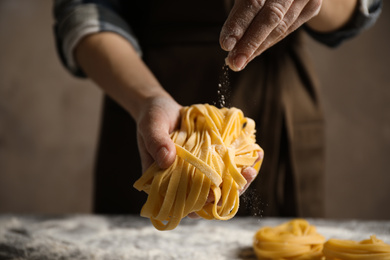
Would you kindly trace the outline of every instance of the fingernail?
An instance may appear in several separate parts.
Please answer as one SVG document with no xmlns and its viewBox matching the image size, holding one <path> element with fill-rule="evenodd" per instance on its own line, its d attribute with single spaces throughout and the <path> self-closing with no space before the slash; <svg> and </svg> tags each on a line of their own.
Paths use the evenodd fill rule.
<svg viewBox="0 0 390 260">
<path fill-rule="evenodd" d="M 157 153 L 157 157 L 156 160 L 158 165 L 163 168 L 166 163 L 165 164 L 165 160 L 168 154 L 168 151 L 166 147 L 162 147 L 162 149 L 161 147 Z"/>
<path fill-rule="evenodd" d="M 247 60 L 247 57 L 246 56 L 242 54 L 239 54 L 234 58 L 233 63 L 233 64 L 236 70 L 242 70 Z"/>
<path fill-rule="evenodd" d="M 224 40 L 223 45 L 225 50 L 227 51 L 231 51 L 234 47 L 235 46 L 237 41 L 236 38 L 232 37 L 228 37 Z"/>
</svg>

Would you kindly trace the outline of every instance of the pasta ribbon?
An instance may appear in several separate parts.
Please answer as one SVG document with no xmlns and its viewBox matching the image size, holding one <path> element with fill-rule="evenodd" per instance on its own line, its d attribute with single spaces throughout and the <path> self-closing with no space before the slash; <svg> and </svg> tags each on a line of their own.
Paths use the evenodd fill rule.
<svg viewBox="0 0 390 260">
<path fill-rule="evenodd" d="M 144 191 L 149 195 L 141 211 L 141 216 L 149 218 L 155 227 L 159 230 L 170 230 L 176 228 L 182 218 L 193 212 L 206 219 L 229 220 L 236 214 L 239 206 L 239 191 L 247 184 L 246 179 L 240 174 L 243 168 L 254 165 L 255 169 L 259 170 L 262 161 L 257 161 L 258 153 L 263 150 L 256 144 L 255 135 L 255 124 L 253 120 L 245 117 L 240 109 L 234 108 L 219 108 L 206 104 L 198 104 L 182 108 L 180 128 L 172 133 L 171 138 L 175 143 L 177 156 L 175 162 L 167 169 L 160 169 L 155 162 L 134 184 L 134 187 L 140 191 Z M 206 203 L 210 190 L 215 198 L 213 203 Z"/>
<path fill-rule="evenodd" d="M 330 239 L 324 244 L 323 253 L 327 260 L 357 260 L 355 259 L 364 260 L 390 260 L 390 245 L 385 243 L 381 240 L 377 239 L 375 235 L 372 235 L 370 238 L 359 242 L 348 240 Z"/>
<path fill-rule="evenodd" d="M 264 227 L 259 229 L 254 236 L 254 240 L 253 247 L 256 255 L 259 260 L 274 259 L 282 260 L 287 259 L 291 260 L 316 259 L 321 259 L 322 255 L 322 250 L 325 239 L 322 235 L 318 234 L 315 227 L 310 225 L 306 220 L 300 219 L 295 219 L 275 227 Z"/>
<path fill-rule="evenodd" d="M 254 236 L 253 248 L 259 260 L 314 260 L 314 259 L 329 260 L 390 260 L 390 245 L 378 239 L 373 235 L 368 239 L 358 242 L 350 240 L 329 239 L 326 243 L 324 237 L 316 232 L 315 226 L 311 226 L 306 220 L 300 219 L 295 219 L 275 227 L 264 227 L 259 229 Z"/>
</svg>

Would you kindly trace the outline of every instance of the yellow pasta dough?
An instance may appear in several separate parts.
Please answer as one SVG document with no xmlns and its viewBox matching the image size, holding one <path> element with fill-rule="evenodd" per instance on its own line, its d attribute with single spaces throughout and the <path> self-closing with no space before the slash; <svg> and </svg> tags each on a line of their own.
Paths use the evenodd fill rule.
<svg viewBox="0 0 390 260">
<path fill-rule="evenodd" d="M 255 233 L 253 247 L 258 259 L 261 260 L 310 260 L 314 259 L 329 260 L 390 260 L 390 245 L 378 239 L 373 234 L 369 239 L 358 242 L 350 240 L 329 239 L 326 243 L 324 237 L 316 232 L 315 226 L 311 226 L 306 220 L 300 219 L 295 219 L 275 227 L 265 227 L 261 228 Z"/>
<path fill-rule="evenodd" d="M 193 212 L 206 219 L 228 220 L 236 214 L 239 206 L 239 190 L 245 186 L 246 180 L 241 174 L 241 170 L 245 167 L 255 165 L 255 169 L 259 170 L 262 161 L 257 161 L 259 152 L 263 150 L 255 143 L 255 122 L 251 119 L 245 118 L 241 110 L 234 108 L 217 108 L 207 104 L 203 105 L 200 104 L 182 108 L 181 113 L 181 121 L 180 128 L 171 134 L 171 138 L 175 142 L 177 157 L 173 164 L 167 169 L 160 169 L 155 162 L 134 184 L 135 188 L 148 194 L 148 198 L 141 211 L 141 216 L 150 218 L 155 227 L 160 230 L 167 230 L 174 229 L 180 222 L 182 218 Z M 205 203 L 211 190 L 215 199 L 213 203 Z"/>
<path fill-rule="evenodd" d="M 325 238 L 316 232 L 316 228 L 308 223 L 306 220 L 300 219 L 295 219 L 275 227 L 264 227 L 259 229 L 254 236 L 253 248 L 258 259 L 275 259 L 282 260 L 287 259 L 291 260 L 316 259 L 321 259 L 323 244 L 325 242 Z"/>
<path fill-rule="evenodd" d="M 324 244 L 323 253 L 327 260 L 375 260 L 390 260 L 390 245 L 385 243 L 381 240 L 377 239 L 375 235 L 372 235 L 370 238 L 359 242 L 348 240 L 330 239 Z"/>
</svg>

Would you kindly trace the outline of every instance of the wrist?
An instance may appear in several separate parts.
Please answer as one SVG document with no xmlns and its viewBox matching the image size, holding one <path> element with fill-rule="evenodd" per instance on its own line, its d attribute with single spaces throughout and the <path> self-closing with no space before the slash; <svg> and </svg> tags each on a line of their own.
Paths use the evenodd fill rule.
<svg viewBox="0 0 390 260">
<path fill-rule="evenodd" d="M 90 35 L 81 40 L 75 50 L 75 56 L 76 60 L 80 66 L 85 72 L 105 93 L 121 105 L 135 120 L 139 115 L 139 111 L 148 99 L 163 96 L 171 97 L 162 87 L 153 74 L 145 64 L 129 42 L 119 35 L 107 32 L 103 32 Z"/>
<path fill-rule="evenodd" d="M 326 33 L 338 30 L 339 29 L 348 23 L 357 7 L 358 0 L 323 0 L 321 8 L 317 16 L 314 17 L 306 23 L 312 30 L 323 33 Z"/>
<path fill-rule="evenodd" d="M 152 104 L 157 100 L 163 99 L 175 102 L 175 101 L 161 86 L 147 86 L 143 88 L 148 90 L 140 93 L 139 92 L 133 93 L 135 92 L 127 91 L 131 88 L 125 88 L 125 93 L 115 100 L 131 115 L 134 120 L 138 122 L 140 117 L 144 114 L 148 107 Z"/>
</svg>

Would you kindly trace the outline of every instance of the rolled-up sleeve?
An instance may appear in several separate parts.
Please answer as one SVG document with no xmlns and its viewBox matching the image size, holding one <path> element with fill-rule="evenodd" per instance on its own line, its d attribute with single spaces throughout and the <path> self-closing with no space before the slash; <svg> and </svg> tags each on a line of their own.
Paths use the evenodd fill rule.
<svg viewBox="0 0 390 260">
<path fill-rule="evenodd" d="M 89 34 L 106 31 L 114 32 L 120 35 L 129 41 L 136 51 L 141 55 L 141 49 L 136 38 L 131 29 L 124 19 L 118 14 L 114 1 L 106 1 L 98 0 L 94 1 L 70 0 L 54 0 L 54 16 L 55 20 L 54 29 L 57 51 L 64 65 L 74 76 L 85 77 L 85 75 L 75 61 L 73 54 L 75 48 L 82 38 Z"/>
<path fill-rule="evenodd" d="M 359 0 L 359 2 L 355 12 L 351 20 L 343 27 L 336 31 L 329 33 L 320 33 L 315 31 L 311 29 L 307 26 L 304 26 L 305 29 L 311 37 L 320 42 L 331 47 L 335 47 L 341 44 L 343 41 L 353 37 L 358 34 L 362 31 L 370 27 L 375 23 L 379 16 L 381 12 L 382 8 L 382 0 Z"/>
</svg>

